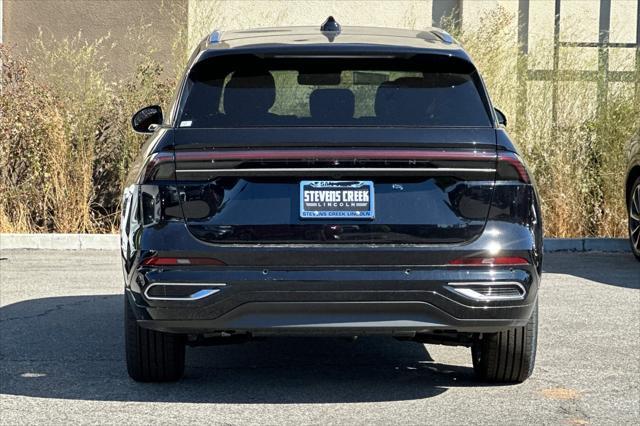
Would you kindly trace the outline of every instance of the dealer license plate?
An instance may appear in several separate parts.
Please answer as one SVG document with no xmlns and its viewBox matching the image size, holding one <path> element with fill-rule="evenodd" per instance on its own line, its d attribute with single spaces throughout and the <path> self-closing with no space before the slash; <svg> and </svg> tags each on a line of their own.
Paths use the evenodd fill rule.
<svg viewBox="0 0 640 426">
<path fill-rule="evenodd" d="M 375 215 L 374 200 L 374 186 L 372 181 L 300 181 L 300 217 L 306 219 L 322 218 L 349 219 L 373 219 Z"/>
</svg>

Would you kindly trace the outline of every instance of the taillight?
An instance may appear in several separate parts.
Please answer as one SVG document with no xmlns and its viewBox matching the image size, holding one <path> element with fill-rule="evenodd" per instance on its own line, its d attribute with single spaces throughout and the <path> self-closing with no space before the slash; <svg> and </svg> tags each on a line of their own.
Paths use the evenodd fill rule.
<svg viewBox="0 0 640 426">
<path fill-rule="evenodd" d="M 139 189 L 138 212 L 138 219 L 143 226 L 153 226 L 163 222 L 177 220 L 182 220 L 182 211 L 179 203 L 178 194 L 175 183 L 175 173 L 174 154 L 169 152 L 160 152 L 149 155 L 141 169 L 142 170 L 138 178 Z"/>
<path fill-rule="evenodd" d="M 179 201 L 179 196 L 174 182 L 170 182 L 166 183 L 158 181 L 153 185 L 149 184 L 139 185 L 138 221 L 145 227 L 157 225 L 164 222 L 175 221 L 181 221 L 183 216 Z"/>
<path fill-rule="evenodd" d="M 145 259 L 141 264 L 145 266 L 199 266 L 224 266 L 227 264 L 218 259 L 212 258 L 188 258 L 166 257 L 159 257 L 155 256 Z"/>
<path fill-rule="evenodd" d="M 169 152 L 159 152 L 151 155 L 147 158 L 141 170 L 141 172 L 138 178 L 138 183 L 143 184 L 159 180 L 174 180 L 175 178 L 174 154 Z"/>
<path fill-rule="evenodd" d="M 530 179 L 525 166 L 521 158 L 516 154 L 512 152 L 501 152 L 498 154 L 497 173 L 497 180 L 518 180 L 524 183 L 530 183 Z"/>
<path fill-rule="evenodd" d="M 453 260 L 448 263 L 451 265 L 478 266 L 510 265 L 528 265 L 529 263 L 527 259 L 520 257 L 468 257 L 466 258 L 460 258 Z"/>
</svg>

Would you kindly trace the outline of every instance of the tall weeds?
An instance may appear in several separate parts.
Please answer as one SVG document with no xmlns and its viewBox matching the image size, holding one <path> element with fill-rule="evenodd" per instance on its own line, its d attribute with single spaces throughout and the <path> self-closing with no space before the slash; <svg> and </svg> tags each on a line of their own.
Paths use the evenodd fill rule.
<svg viewBox="0 0 640 426">
<path fill-rule="evenodd" d="M 127 78 L 115 81 L 109 79 L 109 65 L 101 54 L 109 49 L 108 37 L 88 44 L 79 37 L 57 41 L 38 39 L 31 45 L 30 60 L 19 59 L 4 47 L 0 47 L 0 61 L 3 67 L 3 82 L 0 94 L 0 213 L 0 232 L 114 232 L 117 227 L 120 192 L 130 163 L 137 153 L 144 139 L 129 129 L 130 115 L 141 106 L 151 103 L 166 104 L 175 83 L 175 75 L 166 76 L 162 68 L 151 55 L 140 58 L 135 72 Z"/>
<path fill-rule="evenodd" d="M 5 47 L 0 47 L 3 80 L 0 95 L 0 232 L 114 232 L 117 227 L 119 200 L 124 178 L 144 139 L 129 130 L 130 116 L 140 107 L 151 104 L 167 105 L 189 52 L 186 48 L 187 31 L 176 26 L 176 41 L 170 49 L 173 59 L 171 69 L 164 69 L 157 60 L 158 48 L 150 28 L 140 26 L 130 30 L 131 44 L 140 47 L 135 53 L 136 72 L 114 81 L 106 55 L 113 46 L 108 34 L 93 43 L 83 42 L 81 36 L 63 40 L 50 40 L 41 35 L 32 44 L 28 60 L 20 59 Z M 455 34 L 477 63 L 496 105 L 510 118 L 509 130 L 516 140 L 539 186 L 547 235 L 564 237 L 589 235 L 624 236 L 626 223 L 623 192 L 624 146 L 639 125 L 640 107 L 623 85 L 609 92 L 607 103 L 596 108 L 594 83 L 574 83 L 563 81 L 530 82 L 525 86 L 526 108 L 521 108 L 523 92 L 518 80 L 518 68 L 531 59 L 519 55 L 515 41 L 515 17 L 498 7 L 481 18 L 479 29 L 460 31 Z M 586 59 L 563 49 L 561 61 L 579 69 L 589 66 Z M 550 117 L 552 93 L 558 97 L 557 122 Z M 210 20 L 200 20 L 193 25 L 209 30 Z"/>
<path fill-rule="evenodd" d="M 640 125 L 640 106 L 633 96 L 634 83 L 610 87 L 606 103 L 597 104 L 596 82 L 580 82 L 562 81 L 558 74 L 549 81 L 528 81 L 523 92 L 518 80 L 519 71 L 536 60 L 520 53 L 515 43 L 516 17 L 500 6 L 480 18 L 480 30 L 458 31 L 455 35 L 464 47 L 469 51 L 485 80 L 494 105 L 504 111 L 509 118 L 508 130 L 516 142 L 537 182 L 541 198 L 546 235 L 560 237 L 591 236 L 624 236 L 626 232 L 626 214 L 624 200 L 625 147 Z M 565 49 L 560 51 L 560 64 L 570 64 L 574 70 L 595 69 L 592 59 L 579 54 L 576 50 Z M 555 94 L 557 101 L 557 120 L 552 118 L 552 98 Z M 640 70 L 636 70 L 636 80 L 640 78 Z M 544 46 L 549 52 L 554 46 Z"/>
</svg>

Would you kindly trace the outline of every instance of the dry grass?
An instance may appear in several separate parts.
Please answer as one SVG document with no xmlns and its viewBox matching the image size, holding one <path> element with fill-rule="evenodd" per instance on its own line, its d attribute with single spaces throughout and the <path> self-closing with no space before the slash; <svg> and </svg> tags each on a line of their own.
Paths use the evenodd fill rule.
<svg viewBox="0 0 640 426">
<path fill-rule="evenodd" d="M 640 126 L 640 106 L 633 97 L 634 84 L 610 86 L 607 104 L 601 105 L 598 113 L 596 82 L 566 82 L 554 77 L 555 81 L 531 82 L 527 83 L 524 113 L 518 114 L 518 102 L 521 95 L 518 85 L 518 67 L 535 59 L 519 55 L 515 39 L 515 16 L 499 7 L 480 18 L 482 32 L 472 31 L 455 34 L 474 59 L 484 78 L 495 105 L 504 111 L 510 119 L 508 128 L 524 156 L 537 182 L 541 197 L 546 236 L 559 237 L 594 236 L 626 236 L 626 214 L 624 199 L 625 146 Z M 576 70 L 595 69 L 593 59 L 567 49 L 560 51 L 560 64 L 570 64 Z M 555 84 L 557 100 L 557 122 L 552 119 L 552 97 Z M 550 52 L 553 46 L 546 46 Z"/>
<path fill-rule="evenodd" d="M 111 47 L 109 36 L 92 43 L 83 42 L 80 36 L 65 40 L 46 40 L 41 36 L 32 44 L 33 62 L 19 60 L 5 48 L 0 48 L 3 83 L 0 102 L 0 232 L 114 232 L 117 227 L 119 200 L 123 180 L 143 141 L 129 129 L 129 116 L 141 106 L 155 103 L 167 105 L 188 53 L 184 47 L 187 34 L 181 29 L 176 29 L 176 41 L 172 47 L 175 67 L 165 71 L 156 60 L 156 44 L 143 25 L 129 31 L 132 42 L 141 46 L 135 73 L 115 82 L 108 79 L 109 63 L 103 58 Z M 558 123 L 552 121 L 550 101 L 554 82 L 530 82 L 527 86 L 526 114 L 518 116 L 518 50 L 514 42 L 514 16 L 499 8 L 482 17 L 481 31 L 467 30 L 456 35 L 474 58 L 484 77 L 495 104 L 505 111 L 510 119 L 509 127 L 537 180 L 541 195 L 547 236 L 563 237 L 592 235 L 621 236 L 625 234 L 626 219 L 623 199 L 624 145 L 639 124 L 640 107 L 621 85 L 610 91 L 607 105 L 596 115 L 594 83 L 556 82 L 558 101 Z M 587 58 L 575 56 L 569 51 L 562 51 L 562 63 L 570 63 L 578 69 L 590 65 Z M 211 17 L 201 16 L 194 25 L 208 29 Z"/>
<path fill-rule="evenodd" d="M 144 139 L 129 130 L 130 115 L 143 104 L 166 103 L 175 84 L 175 78 L 165 76 L 161 67 L 149 56 L 140 59 L 136 72 L 128 78 L 114 82 L 107 79 L 108 65 L 100 53 L 109 48 L 106 39 L 87 44 L 78 38 L 55 42 L 39 39 L 32 45 L 32 53 L 39 61 L 20 60 L 5 48 L 0 48 L 0 60 L 3 65 L 3 85 L 0 97 L 0 191 L 0 232 L 115 232 L 117 225 L 119 202 L 122 185 L 130 163 L 137 153 Z"/>
</svg>

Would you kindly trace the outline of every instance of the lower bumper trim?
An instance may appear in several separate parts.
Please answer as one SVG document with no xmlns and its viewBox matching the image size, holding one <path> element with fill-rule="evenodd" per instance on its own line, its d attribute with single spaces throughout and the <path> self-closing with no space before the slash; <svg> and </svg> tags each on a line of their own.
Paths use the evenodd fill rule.
<svg viewBox="0 0 640 426">
<path fill-rule="evenodd" d="M 427 332 L 437 330 L 448 330 L 462 332 L 493 332 L 524 325 L 528 319 L 520 318 L 490 319 L 457 319 L 427 302 L 377 302 L 254 302 L 246 303 L 215 319 L 181 320 L 139 320 L 138 324 L 142 327 L 170 333 L 199 334 L 222 331 L 285 335 L 308 334 L 395 334 L 403 332 Z"/>
</svg>

